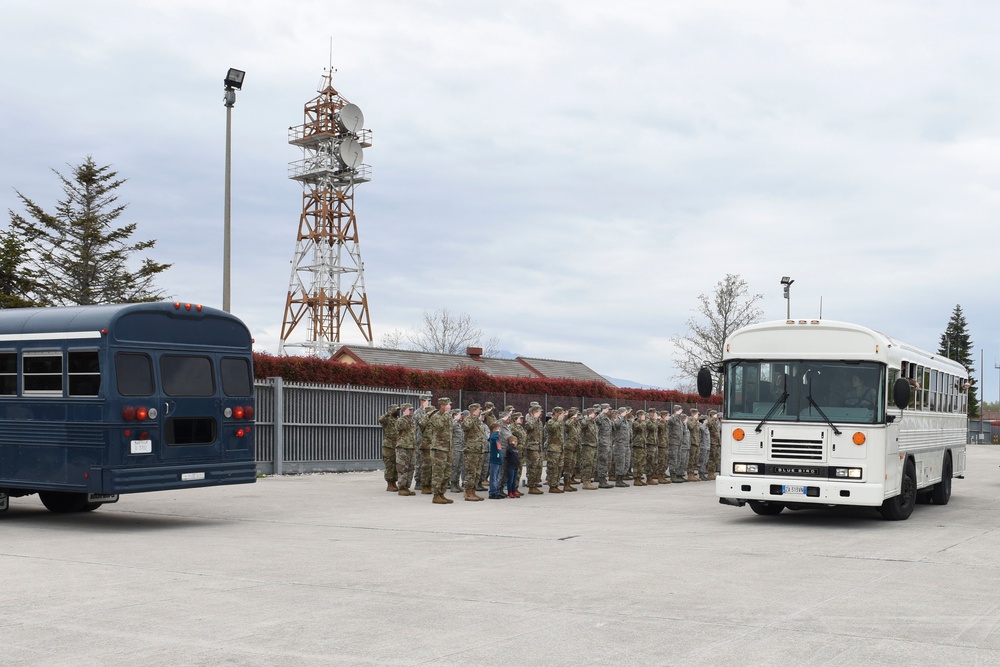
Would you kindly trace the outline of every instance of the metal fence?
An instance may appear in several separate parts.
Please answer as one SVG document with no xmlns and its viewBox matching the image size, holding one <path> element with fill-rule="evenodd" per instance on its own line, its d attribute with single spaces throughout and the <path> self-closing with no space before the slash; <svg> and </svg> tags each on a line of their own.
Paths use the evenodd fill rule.
<svg viewBox="0 0 1000 667">
<path fill-rule="evenodd" d="M 278 377 L 256 382 L 256 407 L 255 447 L 258 473 L 265 474 L 374 470 L 382 467 L 381 451 L 382 431 L 377 419 L 392 405 L 409 402 L 415 405 L 421 396 L 431 396 L 428 391 L 311 384 L 285 383 Z M 548 412 L 554 407 L 588 407 L 596 403 L 608 403 L 613 407 L 628 405 L 636 409 L 670 409 L 672 403 L 662 402 L 617 400 L 603 397 L 575 397 L 457 391 L 449 394 L 453 406 L 465 408 L 469 403 L 493 401 L 499 413 L 508 404 L 525 413 L 531 401 L 537 401 Z M 695 407 L 705 411 L 709 404 L 685 404 L 684 408 Z"/>
</svg>

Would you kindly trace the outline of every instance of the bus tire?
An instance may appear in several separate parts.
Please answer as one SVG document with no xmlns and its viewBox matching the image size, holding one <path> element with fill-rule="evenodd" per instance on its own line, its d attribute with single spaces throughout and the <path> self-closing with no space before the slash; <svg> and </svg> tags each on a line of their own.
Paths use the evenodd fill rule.
<svg viewBox="0 0 1000 667">
<path fill-rule="evenodd" d="M 784 503 L 780 503 L 769 501 L 760 501 L 750 500 L 748 503 L 753 512 L 762 516 L 772 516 L 781 513 L 785 507 Z"/>
<path fill-rule="evenodd" d="M 931 495 L 934 504 L 939 505 L 947 505 L 950 499 L 952 487 L 952 475 L 953 477 L 952 461 L 950 452 L 946 452 L 942 467 L 942 480 L 932 488 Z"/>
<path fill-rule="evenodd" d="M 81 493 L 70 493 L 60 492 L 40 491 L 39 496 L 42 503 L 50 512 L 57 513 L 71 513 L 84 511 L 87 505 L 87 494 Z"/>
<path fill-rule="evenodd" d="M 917 485 L 915 465 L 912 459 L 907 459 L 903 469 L 900 494 L 884 501 L 879 510 L 884 519 L 893 521 L 906 520 L 911 515 L 916 503 L 917 493 Z"/>
</svg>

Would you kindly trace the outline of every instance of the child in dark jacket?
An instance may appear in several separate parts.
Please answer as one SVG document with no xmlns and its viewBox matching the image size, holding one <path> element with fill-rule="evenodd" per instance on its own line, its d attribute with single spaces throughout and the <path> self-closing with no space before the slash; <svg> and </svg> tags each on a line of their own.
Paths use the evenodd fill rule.
<svg viewBox="0 0 1000 667">
<path fill-rule="evenodd" d="M 520 477 L 520 468 L 521 466 L 519 458 L 518 441 L 517 437 L 512 435 L 508 440 L 508 447 L 506 453 L 506 476 L 507 496 L 510 498 L 518 498 L 522 495 L 517 489 L 517 483 Z"/>
<path fill-rule="evenodd" d="M 501 468 L 503 461 L 503 444 L 500 440 L 500 423 L 495 421 L 492 426 L 488 441 L 489 445 L 489 499 L 502 499 L 507 496 L 501 492 Z"/>
</svg>

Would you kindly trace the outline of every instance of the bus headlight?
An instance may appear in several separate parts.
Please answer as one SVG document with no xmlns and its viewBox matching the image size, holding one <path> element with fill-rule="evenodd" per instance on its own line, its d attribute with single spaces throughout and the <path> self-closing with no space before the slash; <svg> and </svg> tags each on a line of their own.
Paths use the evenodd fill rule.
<svg viewBox="0 0 1000 667">
<path fill-rule="evenodd" d="M 862 478 L 862 468 L 834 468 L 834 477 L 839 478 L 858 479 Z"/>
</svg>

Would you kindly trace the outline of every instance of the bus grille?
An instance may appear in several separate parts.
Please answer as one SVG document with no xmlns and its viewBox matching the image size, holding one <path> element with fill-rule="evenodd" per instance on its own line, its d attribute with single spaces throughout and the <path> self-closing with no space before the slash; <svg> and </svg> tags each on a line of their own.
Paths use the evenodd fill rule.
<svg viewBox="0 0 1000 667">
<path fill-rule="evenodd" d="M 823 448 L 823 440 L 817 439 L 772 438 L 770 444 L 770 454 L 772 459 L 795 459 L 822 460 L 824 455 Z"/>
</svg>

